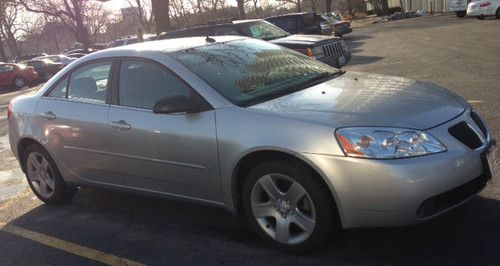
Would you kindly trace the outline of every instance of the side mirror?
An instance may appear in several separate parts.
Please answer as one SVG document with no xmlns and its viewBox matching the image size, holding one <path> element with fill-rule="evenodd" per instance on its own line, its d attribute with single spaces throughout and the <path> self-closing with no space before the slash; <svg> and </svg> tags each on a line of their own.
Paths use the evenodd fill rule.
<svg viewBox="0 0 500 266">
<path fill-rule="evenodd" d="M 190 98 L 186 96 L 182 95 L 175 95 L 170 97 L 164 98 L 160 100 L 155 104 L 153 108 L 153 112 L 159 114 L 185 113 L 194 113 L 200 111 L 200 102 L 194 101 Z"/>
</svg>

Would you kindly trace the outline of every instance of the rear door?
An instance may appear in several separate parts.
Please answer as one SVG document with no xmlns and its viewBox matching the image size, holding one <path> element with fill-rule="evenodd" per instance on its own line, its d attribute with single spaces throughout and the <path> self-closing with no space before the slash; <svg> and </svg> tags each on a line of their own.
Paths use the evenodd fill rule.
<svg viewBox="0 0 500 266">
<path fill-rule="evenodd" d="M 4 65 L 0 65 L 0 85 L 10 85 L 12 84 L 15 70 L 15 68 L 13 65 L 5 64 Z"/>
<path fill-rule="evenodd" d="M 99 180 L 105 164 L 110 163 L 109 158 L 103 150 L 104 145 L 107 141 L 106 134 L 108 129 L 107 118 L 109 107 L 107 97 L 109 90 L 112 65 L 112 60 L 88 63 L 62 78 L 49 92 L 38 101 L 36 109 L 37 118 L 43 130 L 46 144 L 54 156 L 58 160 L 73 174 L 81 178 L 89 180 Z"/>
<path fill-rule="evenodd" d="M 153 61 L 132 58 L 120 61 L 119 74 L 117 81 L 116 104 L 110 107 L 109 120 L 110 135 L 106 144 L 106 150 L 113 154 L 113 164 L 108 164 L 107 175 L 103 175 L 101 182 L 153 191 L 214 202 L 220 202 L 220 186 L 215 121 L 215 113 L 191 87 L 163 65 Z M 200 112 L 188 114 L 183 113 L 175 114 L 156 114 L 152 112 L 153 105 L 161 99 L 178 94 L 184 95 L 204 103 Z"/>
</svg>

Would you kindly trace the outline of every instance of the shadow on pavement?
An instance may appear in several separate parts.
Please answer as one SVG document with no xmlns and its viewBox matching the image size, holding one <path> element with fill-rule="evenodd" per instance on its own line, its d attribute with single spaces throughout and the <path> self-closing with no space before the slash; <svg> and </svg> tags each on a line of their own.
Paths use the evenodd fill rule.
<svg viewBox="0 0 500 266">
<path fill-rule="evenodd" d="M 500 201 L 477 197 L 465 205 L 439 218 L 420 225 L 400 228 L 343 230 L 334 235 L 324 248 L 308 255 L 288 254 L 271 249 L 250 230 L 243 218 L 233 216 L 221 209 L 102 190 L 85 188 L 80 190 L 76 197 L 69 203 L 57 206 L 41 206 L 30 211 L 10 223 L 13 225 L 146 264 L 255 264 L 266 263 L 295 265 L 299 263 L 346 264 L 469 264 L 492 265 L 500 262 Z M 5 240 L 0 233 L 0 241 Z M 50 258 L 50 249 L 46 254 Z"/>
<path fill-rule="evenodd" d="M 369 64 L 383 59 L 385 57 L 373 56 L 365 56 L 353 54 L 349 63 L 350 66 L 355 65 Z"/>
</svg>

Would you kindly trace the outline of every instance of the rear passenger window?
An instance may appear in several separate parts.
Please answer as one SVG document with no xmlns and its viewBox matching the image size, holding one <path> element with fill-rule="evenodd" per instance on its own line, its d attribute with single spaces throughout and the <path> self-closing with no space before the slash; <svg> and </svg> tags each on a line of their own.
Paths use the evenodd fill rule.
<svg viewBox="0 0 500 266">
<path fill-rule="evenodd" d="M 279 18 L 276 18 L 269 21 L 271 22 L 282 29 L 288 32 L 292 32 L 297 29 L 297 21 L 296 17 L 283 17 Z"/>
<path fill-rule="evenodd" d="M 190 97 L 190 89 L 184 82 L 180 80 L 171 72 L 158 64 L 140 61 L 122 61 L 120 69 L 119 88 L 119 102 L 121 106 L 135 107 L 145 109 L 152 110 L 154 105 L 160 100 L 170 96 L 179 95 Z"/>
<path fill-rule="evenodd" d="M 80 101 L 86 102 L 105 103 L 106 99 L 106 91 L 108 86 L 108 82 L 110 78 L 111 62 L 101 62 L 82 66 L 70 75 L 68 98 Z"/>
</svg>

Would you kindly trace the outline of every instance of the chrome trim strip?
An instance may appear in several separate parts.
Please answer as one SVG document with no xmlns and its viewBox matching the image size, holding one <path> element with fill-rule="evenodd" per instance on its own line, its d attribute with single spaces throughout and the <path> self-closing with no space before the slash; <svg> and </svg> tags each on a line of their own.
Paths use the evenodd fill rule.
<svg viewBox="0 0 500 266">
<path fill-rule="evenodd" d="M 110 183 L 102 182 L 91 180 L 86 179 L 78 176 L 80 178 L 90 183 L 98 184 L 110 187 L 117 187 L 119 188 L 140 191 L 150 193 L 158 194 L 174 198 L 182 199 L 192 201 L 204 202 L 215 206 L 224 206 L 226 205 L 221 202 L 220 202 L 209 200 L 193 197 L 180 194 L 171 193 L 154 190 L 146 189 L 144 188 L 134 187 L 122 185 Z"/>
<path fill-rule="evenodd" d="M 103 151 L 91 149 L 82 148 L 70 146 L 63 146 L 64 149 L 74 150 L 88 152 L 95 153 L 112 156 L 138 160 L 153 162 L 157 163 L 161 163 L 179 166 L 198 169 L 202 169 L 204 170 L 209 168 L 204 166 L 194 164 L 178 162 L 149 158 L 139 156 L 135 156 L 122 154 Z"/>
</svg>

